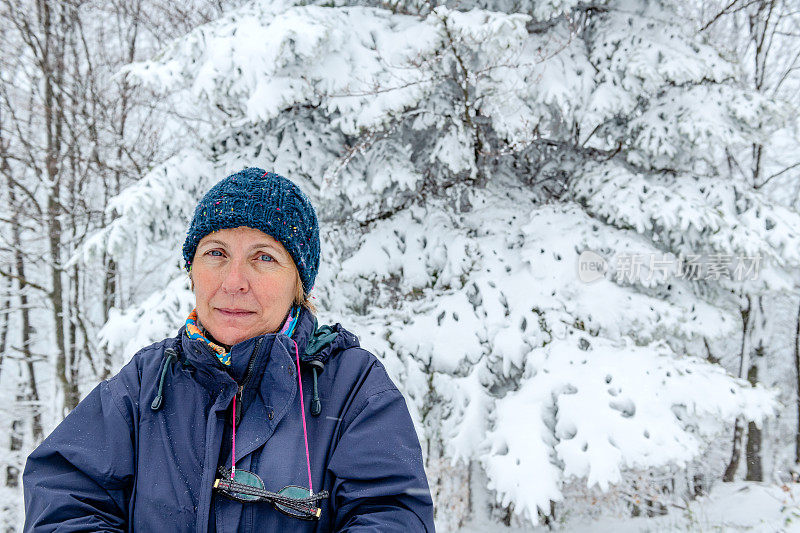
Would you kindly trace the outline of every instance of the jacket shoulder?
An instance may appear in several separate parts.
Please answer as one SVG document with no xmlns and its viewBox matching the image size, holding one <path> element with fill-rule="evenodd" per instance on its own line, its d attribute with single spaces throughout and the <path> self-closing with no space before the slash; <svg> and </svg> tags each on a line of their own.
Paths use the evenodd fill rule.
<svg viewBox="0 0 800 533">
<path fill-rule="evenodd" d="M 391 389 L 397 390 L 396 385 L 389 376 L 384 365 L 376 355 L 361 346 L 346 348 L 340 352 L 335 359 L 339 360 L 341 364 L 353 368 L 363 379 L 360 389 L 361 394 L 365 396 L 369 396 Z"/>
<path fill-rule="evenodd" d="M 134 354 L 129 362 L 120 372 L 121 375 L 128 366 L 133 366 L 140 375 L 158 371 L 165 351 L 169 348 L 179 349 L 179 336 L 162 339 L 142 348 Z"/>
<path fill-rule="evenodd" d="M 326 383 L 328 390 L 328 398 L 337 399 L 334 403 L 340 402 L 344 409 L 341 413 L 346 424 L 367 406 L 372 398 L 385 393 L 392 395 L 403 396 L 388 374 L 383 364 L 377 356 L 360 345 L 357 337 L 337 324 L 337 328 L 347 341 L 341 344 L 331 353 L 322 376 Z"/>
<path fill-rule="evenodd" d="M 129 361 L 122 368 L 119 372 L 107 380 L 107 385 L 115 402 L 124 414 L 130 411 L 137 412 L 143 384 L 155 381 L 166 349 L 175 346 L 179 341 L 179 337 L 171 337 L 151 344 L 137 351 Z"/>
</svg>

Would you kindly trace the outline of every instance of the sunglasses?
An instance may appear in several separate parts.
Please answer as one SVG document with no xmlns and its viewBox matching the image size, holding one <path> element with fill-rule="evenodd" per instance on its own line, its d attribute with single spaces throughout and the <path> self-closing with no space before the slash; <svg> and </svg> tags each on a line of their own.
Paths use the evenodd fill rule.
<svg viewBox="0 0 800 533">
<path fill-rule="evenodd" d="M 328 492 L 324 491 L 314 494 L 309 489 L 292 485 L 285 487 L 276 493 L 265 490 L 265 485 L 259 476 L 251 472 L 237 468 L 232 479 L 230 470 L 224 467 L 220 467 L 217 472 L 222 476 L 214 481 L 214 489 L 225 496 L 241 502 L 258 502 L 262 501 L 271 502 L 277 510 L 291 517 L 306 520 L 318 520 L 321 515 L 321 508 L 317 507 L 318 502 L 328 497 Z"/>
</svg>

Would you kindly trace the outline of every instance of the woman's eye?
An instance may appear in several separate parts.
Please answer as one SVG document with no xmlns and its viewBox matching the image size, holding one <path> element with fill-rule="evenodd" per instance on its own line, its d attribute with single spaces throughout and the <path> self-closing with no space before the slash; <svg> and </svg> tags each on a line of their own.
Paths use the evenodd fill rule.
<svg viewBox="0 0 800 533">
<path fill-rule="evenodd" d="M 269 262 L 274 261 L 274 258 L 271 256 L 267 254 L 260 254 L 259 256 L 259 260 L 262 261 Z"/>
<path fill-rule="evenodd" d="M 216 257 L 220 257 L 223 255 L 221 251 L 219 250 L 211 250 L 207 252 L 207 254 Z"/>
</svg>

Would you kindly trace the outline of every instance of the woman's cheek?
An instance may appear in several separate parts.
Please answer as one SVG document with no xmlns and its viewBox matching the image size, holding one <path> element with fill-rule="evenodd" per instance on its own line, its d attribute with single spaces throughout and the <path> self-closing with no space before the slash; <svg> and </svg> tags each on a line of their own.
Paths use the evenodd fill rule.
<svg viewBox="0 0 800 533">
<path fill-rule="evenodd" d="M 275 298 L 279 284 L 267 276 L 265 280 L 263 276 L 260 276 L 256 283 L 256 295 L 259 300 L 264 301 L 269 301 Z"/>
<path fill-rule="evenodd" d="M 275 273 L 279 275 L 260 276 L 256 284 L 257 299 L 262 302 L 267 303 L 283 303 L 283 301 L 289 299 L 293 300 L 294 294 L 293 278 L 290 278 L 282 273 Z"/>
</svg>

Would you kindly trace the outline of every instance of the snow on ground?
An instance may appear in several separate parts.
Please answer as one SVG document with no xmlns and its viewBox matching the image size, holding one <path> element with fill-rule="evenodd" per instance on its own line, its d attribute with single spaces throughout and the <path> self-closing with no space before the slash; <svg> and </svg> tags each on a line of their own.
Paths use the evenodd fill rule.
<svg viewBox="0 0 800 533">
<path fill-rule="evenodd" d="M 601 533 L 664 532 L 725 532 L 732 531 L 773 532 L 800 532 L 800 484 L 773 485 L 751 482 L 719 483 L 710 495 L 691 502 L 686 509 L 673 508 L 668 515 L 656 517 L 607 517 L 594 521 L 581 522 L 577 521 L 558 524 L 551 530 L 544 526 L 529 528 L 499 527 L 496 522 L 469 523 L 455 533 L 537 533 L 549 531 L 559 531 Z"/>
</svg>

